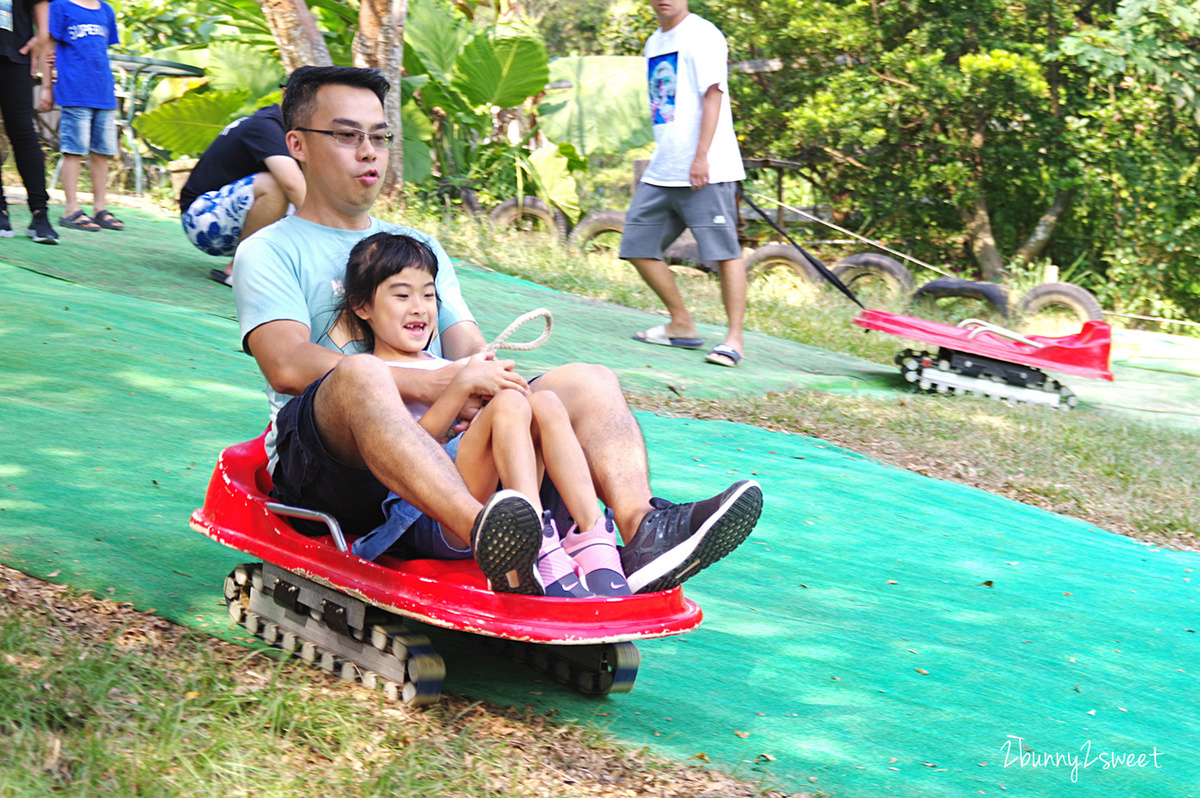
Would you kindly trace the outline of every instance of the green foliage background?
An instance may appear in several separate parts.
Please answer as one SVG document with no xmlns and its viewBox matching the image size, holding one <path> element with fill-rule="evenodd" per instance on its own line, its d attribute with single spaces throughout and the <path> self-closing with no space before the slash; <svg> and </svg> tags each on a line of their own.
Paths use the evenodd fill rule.
<svg viewBox="0 0 1200 798">
<path fill-rule="evenodd" d="M 1200 95 L 1200 0 L 954 0 L 691 0 L 691 10 L 717 23 L 730 42 L 735 119 L 744 154 L 800 161 L 798 194 L 830 207 L 836 221 L 967 277 L 981 277 L 966 218 L 984 206 L 999 254 L 1016 277 L 1049 263 L 1098 294 L 1106 309 L 1173 318 L 1200 318 Z M 408 177 L 469 181 L 500 198 L 531 172 L 527 156 L 501 135 L 496 109 L 514 106 L 525 130 L 540 123 L 555 143 L 568 143 L 594 163 L 646 143 L 637 123 L 637 78 L 601 82 L 589 93 L 586 80 L 606 67 L 577 56 L 637 56 L 656 19 L 645 0 L 526 0 L 515 23 L 497 24 L 502 9 L 493 3 L 414 0 L 409 7 L 405 70 L 422 80 L 404 117 L 417 125 L 405 148 L 423 156 Z M 182 60 L 187 47 L 217 57 L 213 83 L 168 120 L 182 138 L 213 131 L 263 99 L 256 81 L 271 71 L 247 66 L 255 55 L 273 57 L 270 31 L 255 0 L 188 1 L 116 0 L 127 50 L 151 54 L 166 46 Z M 309 0 L 338 63 L 348 63 L 354 3 Z M 1044 251 L 1016 257 L 1056 198 L 1065 202 Z M 569 94 L 540 89 L 565 78 L 575 85 Z"/>
</svg>

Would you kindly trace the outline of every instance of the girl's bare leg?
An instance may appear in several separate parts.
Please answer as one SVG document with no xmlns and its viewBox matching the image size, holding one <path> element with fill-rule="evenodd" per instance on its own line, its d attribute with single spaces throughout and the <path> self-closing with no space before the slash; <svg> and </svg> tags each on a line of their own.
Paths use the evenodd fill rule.
<svg viewBox="0 0 1200 798">
<path fill-rule="evenodd" d="M 569 414 L 559 398 L 553 393 L 535 393 L 527 397 L 540 443 L 540 451 L 547 475 L 554 485 L 572 517 L 581 529 L 591 529 L 600 518 L 599 504 L 586 458 L 572 427 Z"/>
<path fill-rule="evenodd" d="M 494 397 L 474 419 L 459 445 L 456 463 L 458 470 L 471 494 L 481 502 L 494 493 L 498 480 L 506 488 L 518 491 L 527 497 L 540 515 L 542 510 L 538 496 L 538 475 L 537 462 L 530 432 L 532 413 L 526 397 L 517 391 L 506 390 Z"/>
</svg>

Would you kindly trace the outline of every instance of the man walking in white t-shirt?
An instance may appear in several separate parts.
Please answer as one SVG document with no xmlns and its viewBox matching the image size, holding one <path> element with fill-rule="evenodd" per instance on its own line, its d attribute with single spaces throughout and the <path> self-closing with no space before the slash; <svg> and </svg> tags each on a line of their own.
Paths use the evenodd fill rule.
<svg viewBox="0 0 1200 798">
<path fill-rule="evenodd" d="M 619 256 L 630 261 L 667 307 L 670 322 L 633 335 L 642 342 L 694 349 L 704 346 L 662 252 L 687 227 L 696 236 L 701 260 L 719 262 L 723 301 L 729 321 L 725 339 L 708 353 L 706 361 L 731 368 L 740 362 L 744 348 L 743 325 L 746 301 L 746 275 L 737 234 L 737 185 L 745 176 L 733 125 L 728 88 L 728 46 L 722 33 L 711 23 L 689 12 L 687 0 L 650 0 L 660 25 L 647 41 L 644 51 L 648 69 L 650 110 L 656 142 L 655 151 L 637 187 L 627 215 Z"/>
</svg>

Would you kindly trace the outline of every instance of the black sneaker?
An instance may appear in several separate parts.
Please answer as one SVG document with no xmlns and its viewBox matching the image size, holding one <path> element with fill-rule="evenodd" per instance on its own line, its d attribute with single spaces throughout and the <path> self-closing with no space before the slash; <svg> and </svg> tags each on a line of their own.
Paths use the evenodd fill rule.
<svg viewBox="0 0 1200 798">
<path fill-rule="evenodd" d="M 29 226 L 26 231 L 26 235 L 30 236 L 35 243 L 52 244 L 50 245 L 59 244 L 59 237 L 57 233 L 51 225 L 47 212 L 43 210 L 34 213 Z"/>
<path fill-rule="evenodd" d="M 0 210 L 0 238 L 9 238 L 14 236 L 7 210 Z"/>
<path fill-rule="evenodd" d="M 544 590 L 536 574 L 536 565 L 542 538 L 542 527 L 535 508 L 525 496 L 514 490 L 500 490 L 491 497 L 477 516 L 471 535 L 475 558 L 494 591 L 540 596 L 544 595 Z M 509 582 L 509 573 L 516 571 L 516 585 Z"/>
<path fill-rule="evenodd" d="M 647 593 L 673 588 L 734 550 L 752 531 L 761 513 L 763 498 L 760 486 L 753 479 L 736 483 L 719 495 L 701 502 L 677 504 L 658 498 L 651 498 L 653 510 L 645 516 L 632 540 L 620 550 L 622 565 L 630 587 L 634 593 Z"/>
</svg>

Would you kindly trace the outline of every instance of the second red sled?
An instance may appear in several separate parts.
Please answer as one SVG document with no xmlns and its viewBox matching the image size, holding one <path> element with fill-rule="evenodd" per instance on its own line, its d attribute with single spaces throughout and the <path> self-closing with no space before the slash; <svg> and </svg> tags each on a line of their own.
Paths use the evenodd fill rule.
<svg viewBox="0 0 1200 798">
<path fill-rule="evenodd" d="M 405 624 L 407 619 L 490 638 L 514 657 L 581 693 L 598 695 L 631 691 L 641 659 L 634 641 L 681 634 L 697 627 L 703 618 L 699 607 L 676 587 L 666 591 L 615 598 L 562 599 L 491 592 L 474 560 L 399 560 L 385 555 L 369 562 L 351 553 L 335 518 L 274 502 L 269 495 L 271 484 L 262 437 L 224 449 L 218 460 L 202 507 L 191 515 L 191 526 L 200 533 L 260 561 L 239 566 L 225 579 L 224 593 L 231 619 L 258 637 L 348 679 L 357 679 L 409 704 L 420 705 L 438 701 L 446 666 L 426 635 L 414 634 Z M 302 536 L 286 519 L 300 517 L 325 522 L 330 533 L 317 537 Z"/>
<path fill-rule="evenodd" d="M 859 326 L 938 347 L 937 353 L 905 349 L 894 358 L 905 379 L 925 390 L 954 393 L 973 393 L 1020 402 L 1070 408 L 1078 405 L 1078 399 L 1071 390 L 1044 372 L 1048 371 L 1109 380 L 1114 378 L 1109 366 L 1111 346 L 1111 328 L 1107 323 L 1091 320 L 1085 321 L 1079 333 L 1063 337 L 1025 335 L 976 319 L 968 319 L 955 326 L 879 310 L 865 309 L 852 320 Z"/>
</svg>

